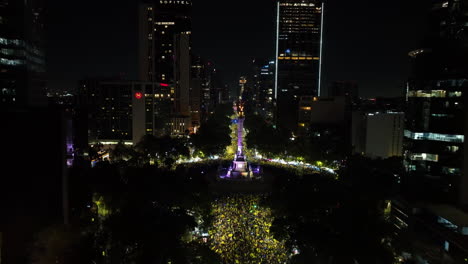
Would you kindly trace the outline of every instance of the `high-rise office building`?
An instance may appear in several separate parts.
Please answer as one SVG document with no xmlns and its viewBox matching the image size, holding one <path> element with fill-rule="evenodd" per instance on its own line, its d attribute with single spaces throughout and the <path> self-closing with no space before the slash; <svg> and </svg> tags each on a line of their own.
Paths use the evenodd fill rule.
<svg viewBox="0 0 468 264">
<path fill-rule="evenodd" d="M 278 124 L 293 131 L 297 130 L 297 117 L 298 101 L 301 96 L 319 96 L 321 92 L 320 82 L 322 54 L 322 42 L 324 7 L 323 2 L 316 0 L 280 0 L 277 2 L 276 37 L 276 64 L 274 97 L 277 102 L 277 116 Z"/>
<path fill-rule="evenodd" d="M 170 83 L 174 81 L 174 65 L 176 36 L 182 34 L 191 35 L 191 9 L 192 3 L 188 0 L 148 0 L 142 2 L 139 7 L 139 79 L 143 81 L 153 81 L 166 83 Z"/>
<path fill-rule="evenodd" d="M 44 78 L 45 66 L 44 39 L 44 24 L 43 19 L 44 7 L 42 1 L 38 0 L 29 1 L 3 0 L 0 3 L 0 85 L 1 89 L 0 96 L 0 106 L 4 107 L 19 106 L 17 107 L 30 106 L 39 106 L 46 105 L 47 101 L 45 94 L 45 82 Z"/>
<path fill-rule="evenodd" d="M 189 100 L 190 94 L 190 78 L 191 74 L 190 59 L 190 52 L 189 35 L 185 34 L 176 34 L 175 37 L 174 67 L 175 91 L 175 96 L 174 100 L 175 104 L 175 111 L 179 116 L 188 117 L 190 116 L 190 104 Z"/>
<path fill-rule="evenodd" d="M 87 128 L 89 142 L 108 140 L 132 140 L 132 114 L 131 103 L 132 83 L 125 81 L 113 80 L 87 79 L 79 81 L 77 97 L 77 106 L 85 111 L 87 116 Z"/>
<path fill-rule="evenodd" d="M 170 113 L 172 104 L 170 87 L 163 83 L 110 80 L 89 79 L 80 81 L 77 99 L 77 104 L 80 109 L 86 109 L 88 123 L 88 137 L 89 143 L 106 142 L 117 142 L 121 140 L 129 142 L 138 143 L 143 136 L 147 134 L 159 136 L 171 134 L 171 118 Z"/>
<path fill-rule="evenodd" d="M 438 259 L 432 259 L 419 250 L 413 249 L 412 255 L 428 259 L 427 262 L 460 263 L 466 261 L 468 255 L 467 244 L 468 216 L 466 212 L 468 203 L 468 147 L 465 141 L 468 129 L 468 116 L 466 112 L 468 81 L 468 6 L 465 0 L 434 0 L 430 9 L 425 37 L 418 48 L 408 53 L 413 63 L 413 71 L 407 83 L 406 102 L 406 121 L 404 133 L 404 156 L 407 173 L 401 182 L 404 199 L 394 204 L 392 211 L 396 213 L 394 219 L 402 223 L 400 231 L 410 235 L 408 241 L 414 245 L 418 244 L 423 248 L 433 248 L 434 252 L 443 252 Z M 405 218 L 398 217 L 406 214 Z M 426 236 L 430 233 L 431 237 Z"/>
<path fill-rule="evenodd" d="M 468 7 L 465 1 L 452 0 L 450 1 L 436 1 L 430 14 L 428 26 L 429 31 L 420 48 L 409 53 L 414 63 L 413 73 L 407 84 L 407 121 L 404 133 L 406 141 L 406 167 L 409 172 L 409 180 L 415 182 L 411 192 L 426 194 L 424 198 L 442 202 L 446 202 L 464 206 L 468 205 L 468 148 L 465 141 L 467 130 L 466 100 L 468 85 Z"/>
<path fill-rule="evenodd" d="M 273 120 L 274 106 L 273 96 L 274 88 L 274 82 L 275 62 L 264 59 L 253 59 L 251 66 L 251 71 L 248 77 L 248 86 L 247 95 L 250 99 L 248 104 L 253 104 L 249 107 L 253 107 L 254 111 L 261 115 L 265 118 L 269 120 Z"/>
<path fill-rule="evenodd" d="M 192 130 L 191 123 L 190 95 L 191 47 L 191 14 L 192 2 L 188 0 L 144 0 L 139 7 L 139 80 L 144 81 L 155 82 L 167 84 L 170 90 L 172 103 L 172 107 L 166 115 L 171 115 L 174 120 L 172 123 L 181 123 L 188 124 L 186 128 Z M 175 130 L 170 130 L 173 135 Z M 176 130 L 181 131 L 180 127 Z"/>
<path fill-rule="evenodd" d="M 199 56 L 192 56 L 191 72 L 190 85 L 190 99 L 191 119 L 192 125 L 195 133 L 196 131 L 206 117 L 209 110 L 210 89 L 211 83 L 211 77 L 210 70 L 211 62 L 208 62 Z"/>
<path fill-rule="evenodd" d="M 132 133 L 133 143 L 135 144 L 140 141 L 144 135 L 150 135 L 161 136 L 171 134 L 182 134 L 189 125 L 189 124 L 184 123 L 184 130 L 175 125 L 180 123 L 179 119 L 170 115 L 170 109 L 172 102 L 172 96 L 170 87 L 166 84 L 162 83 L 148 83 L 133 83 L 132 88 L 131 106 L 132 116 Z M 183 122 L 187 122 L 185 118 Z"/>
</svg>

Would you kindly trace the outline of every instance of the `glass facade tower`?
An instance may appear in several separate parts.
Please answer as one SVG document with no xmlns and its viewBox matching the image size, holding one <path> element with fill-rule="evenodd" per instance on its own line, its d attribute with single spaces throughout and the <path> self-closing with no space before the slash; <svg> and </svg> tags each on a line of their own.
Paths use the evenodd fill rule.
<svg viewBox="0 0 468 264">
<path fill-rule="evenodd" d="M 406 128 L 404 133 L 406 145 L 405 156 L 406 167 L 409 173 L 408 180 L 414 194 L 438 202 L 459 203 L 465 206 L 468 202 L 467 175 L 464 164 L 467 157 L 465 154 L 466 118 L 465 100 L 468 87 L 468 6 L 460 1 L 435 1 L 429 19 L 429 31 L 420 48 L 409 53 L 414 65 L 412 75 L 407 84 L 407 113 Z"/>
<path fill-rule="evenodd" d="M 277 5 L 276 42 L 276 61 L 275 84 L 274 96 L 277 102 L 277 118 L 279 125 L 287 128 L 293 131 L 297 129 L 297 113 L 298 101 L 300 96 L 316 96 L 320 95 L 320 86 L 323 21 L 323 2 L 315 0 L 278 0 Z"/>
<path fill-rule="evenodd" d="M 45 78 L 45 53 L 44 30 L 44 6 L 43 1 L 39 0 L 24 1 L 8 0 L 0 0 L 0 99 L 0 107 L 19 107 L 42 106 L 46 105 Z"/>
</svg>

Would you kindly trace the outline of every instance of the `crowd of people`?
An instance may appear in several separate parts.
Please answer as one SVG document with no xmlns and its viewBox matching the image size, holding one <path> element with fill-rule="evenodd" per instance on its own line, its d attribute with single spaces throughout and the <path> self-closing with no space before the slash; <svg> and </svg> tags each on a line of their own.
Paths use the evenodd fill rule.
<svg viewBox="0 0 468 264">
<path fill-rule="evenodd" d="M 276 264 L 285 263 L 287 259 L 286 249 L 283 243 L 274 239 L 272 234 L 270 234 L 270 227 L 273 220 L 270 209 L 259 206 L 260 197 L 253 195 L 242 195 L 238 194 L 219 198 L 214 201 L 212 207 L 212 211 L 214 218 L 213 224 L 211 230 L 209 230 L 210 242 L 212 250 L 219 254 L 225 263 L 233 263 L 254 264 L 263 263 Z"/>
</svg>

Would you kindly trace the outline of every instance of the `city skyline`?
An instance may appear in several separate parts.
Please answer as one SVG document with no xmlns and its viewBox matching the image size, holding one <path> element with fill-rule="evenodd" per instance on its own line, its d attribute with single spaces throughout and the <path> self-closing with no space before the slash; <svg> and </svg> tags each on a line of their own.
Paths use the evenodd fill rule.
<svg viewBox="0 0 468 264">
<path fill-rule="evenodd" d="M 364 264 L 467 263 L 468 255 L 468 115 L 466 110 L 468 83 L 468 0 L 432 0 L 396 1 L 386 4 L 364 1 L 314 0 L 279 0 L 223 2 L 182 0 L 144 0 L 120 2 L 82 0 L 74 4 L 42 0 L 0 0 L 0 114 L 4 135 L 0 209 L 5 213 L 0 222 L 0 262 L 6 264 L 55 263 L 128 263 L 297 264 L 301 263 Z"/>
<path fill-rule="evenodd" d="M 338 3 L 338 1 L 326 1 L 325 8 L 327 14 L 324 18 L 323 83 L 324 91 L 333 80 L 353 80 L 357 82 L 364 97 L 383 96 L 402 96 L 409 71 L 409 63 L 408 52 L 415 48 L 423 33 L 421 29 L 425 12 L 429 7 L 421 1 L 398 1 L 387 7 L 361 1 L 350 3 Z M 127 79 L 137 79 L 137 18 L 138 12 L 136 3 L 93 3 L 85 1 L 76 6 L 74 14 L 66 14 L 60 11 L 63 4 L 51 1 L 48 20 L 49 27 L 46 31 L 48 39 L 47 45 L 48 67 L 50 83 L 49 88 L 56 89 L 62 87 L 69 89 L 76 88 L 77 80 L 87 77 L 125 75 Z M 245 2 L 238 5 L 224 4 L 211 1 L 193 2 L 193 49 L 194 53 L 212 61 L 231 88 L 240 76 L 246 73 L 248 64 L 255 58 L 274 59 L 275 9 L 274 1 Z M 67 58 L 60 54 L 67 54 L 77 62 L 67 66 L 69 70 L 64 73 L 61 68 Z M 103 19 L 102 14 L 106 9 L 109 13 L 108 19 Z M 235 19 L 237 14 L 242 14 L 242 19 Z M 398 17 L 394 23 L 386 23 Z M 370 41 L 365 39 L 369 36 L 374 36 Z M 382 56 L 381 61 L 375 54 Z M 116 28 L 115 32 L 109 28 Z M 247 4 L 250 8 L 244 9 Z"/>
</svg>

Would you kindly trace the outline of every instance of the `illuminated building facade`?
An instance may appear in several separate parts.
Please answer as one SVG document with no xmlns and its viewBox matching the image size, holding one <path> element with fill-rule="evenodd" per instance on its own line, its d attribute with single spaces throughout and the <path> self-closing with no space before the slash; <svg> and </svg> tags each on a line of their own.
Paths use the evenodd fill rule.
<svg viewBox="0 0 468 264">
<path fill-rule="evenodd" d="M 192 2 L 188 0 L 160 0 L 148 1 L 150 0 L 141 2 L 139 9 L 139 79 L 143 81 L 153 81 L 167 83 L 173 83 L 174 79 L 174 62 L 176 45 L 175 44 L 177 35 L 191 35 L 191 12 Z"/>
<path fill-rule="evenodd" d="M 277 102 L 277 113 L 279 125 L 295 131 L 297 127 L 297 111 L 298 101 L 300 96 L 320 96 L 320 86 L 323 22 L 323 2 L 315 0 L 280 0 L 277 2 L 276 41 L 276 64 L 274 97 Z"/>
<path fill-rule="evenodd" d="M 112 80 L 96 80 L 91 79 L 80 81 L 77 101 L 79 109 L 86 109 L 88 129 L 88 138 L 89 142 L 131 141 L 136 144 L 144 134 L 149 134 L 159 136 L 169 134 L 170 130 L 168 124 L 171 118 L 170 114 L 172 105 L 171 97 L 171 93 L 169 85 L 163 83 L 143 82 Z"/>
<path fill-rule="evenodd" d="M 248 83 L 247 90 L 244 92 L 249 99 L 248 103 L 250 108 L 268 120 L 274 120 L 274 101 L 273 97 L 274 89 L 274 80 L 275 66 L 274 61 L 270 61 L 263 59 L 256 59 L 252 61 L 251 68 L 251 72 L 248 78 L 249 82 Z"/>
<path fill-rule="evenodd" d="M 406 167 L 409 173 L 409 180 L 423 182 L 427 184 L 418 184 L 421 192 L 432 200 L 441 202 L 458 203 L 463 206 L 468 205 L 468 176 L 467 165 L 468 158 L 465 140 L 467 129 L 467 117 L 465 108 L 468 85 L 468 25 L 467 4 L 461 1 L 437 1 L 434 5 L 429 18 L 429 33 L 420 48 L 409 53 L 414 63 L 413 73 L 407 84 L 406 100 L 407 104 L 407 120 L 404 134 L 406 142 L 405 154 L 406 158 Z"/>
<path fill-rule="evenodd" d="M 171 115 L 174 120 L 179 120 L 172 122 L 179 124 L 181 119 L 184 119 L 184 124 L 191 124 L 190 93 L 191 61 L 190 54 L 191 41 L 190 37 L 191 33 L 191 16 L 192 2 L 188 0 L 148 0 L 142 2 L 139 7 L 139 80 L 150 82 L 164 83 L 168 84 L 171 96 L 172 106 L 165 115 Z M 179 128 L 170 130 L 169 134 L 175 135 L 182 134 Z M 192 125 L 187 125 L 187 129 L 193 130 Z"/>
<path fill-rule="evenodd" d="M 44 35 L 44 9 L 42 1 L 38 0 L 30 1 L 2 0 L 0 3 L 0 70 L 0 106 L 4 107 L 19 106 L 45 106 L 47 101 L 45 94 L 45 83 L 44 76 L 45 68 Z"/>
<path fill-rule="evenodd" d="M 140 141 L 144 135 L 148 135 L 161 136 L 170 134 L 173 129 L 171 125 L 172 120 L 175 119 L 170 113 L 170 109 L 172 104 L 171 91 L 170 87 L 164 83 L 138 83 L 132 86 L 132 94 L 131 98 L 132 112 L 132 139 L 134 144 Z"/>
</svg>

